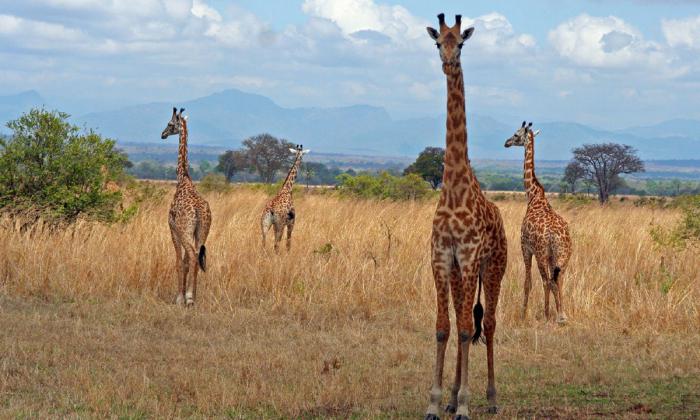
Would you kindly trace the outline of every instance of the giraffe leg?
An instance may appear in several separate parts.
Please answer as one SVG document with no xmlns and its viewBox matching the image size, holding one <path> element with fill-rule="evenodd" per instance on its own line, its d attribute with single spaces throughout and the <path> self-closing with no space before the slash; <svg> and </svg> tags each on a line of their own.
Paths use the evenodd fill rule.
<svg viewBox="0 0 700 420">
<path fill-rule="evenodd" d="M 455 314 L 461 313 L 464 300 L 464 291 L 461 285 L 461 275 L 457 267 L 453 266 L 450 276 L 450 288 L 452 293 L 453 305 L 455 310 Z M 456 412 L 458 403 L 457 400 L 461 377 L 461 356 L 462 350 L 461 343 L 457 339 L 457 353 L 456 368 L 453 386 L 451 390 L 450 401 L 445 410 L 448 413 L 453 414 Z"/>
<path fill-rule="evenodd" d="M 171 238 L 173 242 L 175 250 L 176 260 L 176 266 L 178 286 L 179 290 L 175 302 L 179 305 L 184 304 L 185 292 L 185 275 L 183 263 L 182 246 L 180 242 L 179 237 L 175 228 L 171 224 L 170 228 L 171 234 Z"/>
<path fill-rule="evenodd" d="M 275 237 L 274 242 L 274 250 L 277 254 L 279 251 L 279 243 L 281 242 L 283 234 L 284 226 L 281 222 L 275 222 L 273 225 L 274 233 Z"/>
<path fill-rule="evenodd" d="M 549 321 L 550 294 L 551 288 L 550 283 L 550 279 L 547 270 L 547 264 L 544 258 L 536 257 L 538 268 L 540 272 L 541 278 L 543 283 L 544 297 L 544 305 L 545 319 Z"/>
<path fill-rule="evenodd" d="M 290 251 L 291 247 L 292 237 L 292 233 L 294 226 L 294 220 L 292 220 L 287 224 L 286 239 L 286 247 L 287 251 Z"/>
<path fill-rule="evenodd" d="M 262 244 L 263 248 L 265 248 L 266 242 L 266 235 L 272 225 L 273 217 L 272 213 L 270 212 L 265 212 L 261 218 L 261 224 Z"/>
<path fill-rule="evenodd" d="M 494 338 L 496 326 L 496 311 L 499 298 L 501 282 L 504 274 L 506 265 L 492 260 L 486 268 L 484 272 L 483 283 L 485 307 L 484 324 L 484 332 L 486 340 L 487 352 L 488 382 L 486 393 L 487 399 L 489 403 L 489 412 L 495 414 L 498 412 L 497 395 L 495 383 L 494 360 Z"/>
<path fill-rule="evenodd" d="M 523 248 L 523 256 L 525 268 L 525 272 L 524 295 L 523 302 L 522 315 L 521 316 L 523 320 L 526 319 L 529 296 L 532 286 L 531 267 L 532 269 L 532 253 Z"/>
<path fill-rule="evenodd" d="M 184 246 L 186 259 L 188 263 L 186 274 L 187 282 L 187 290 L 185 296 L 185 306 L 190 307 L 194 305 L 195 297 L 196 280 L 197 272 L 199 268 L 197 260 L 197 254 L 195 251 L 194 243 L 189 243 Z"/>
<path fill-rule="evenodd" d="M 555 267 L 552 271 L 553 273 L 557 272 L 557 276 L 553 275 L 551 283 L 551 287 L 555 302 L 557 313 L 557 322 L 562 324 L 567 322 L 567 317 L 564 311 L 562 295 L 561 293 L 563 286 L 564 268 Z"/>
<path fill-rule="evenodd" d="M 438 251 L 433 248 L 431 265 L 435 282 L 437 307 L 436 328 L 436 360 L 432 387 L 430 393 L 430 401 L 425 418 L 427 420 L 434 420 L 439 419 L 440 406 L 442 398 L 442 388 L 444 361 L 445 353 L 450 331 L 450 325 L 448 309 L 449 289 L 449 280 L 448 275 L 453 264 L 454 259 L 451 251 Z"/>
<path fill-rule="evenodd" d="M 469 419 L 469 392 L 468 387 L 469 353 L 470 347 L 475 330 L 473 315 L 474 300 L 478 282 L 479 262 L 473 261 L 460 261 L 460 265 L 462 273 L 462 285 L 464 296 L 463 308 L 457 316 L 457 323 L 459 344 L 461 347 L 461 365 L 460 386 L 457 398 L 458 403 L 455 420 L 462 420 Z"/>
<path fill-rule="evenodd" d="M 190 268 L 191 261 L 194 262 L 194 260 L 191 260 L 191 254 L 192 253 L 188 252 L 187 246 L 183 246 L 183 250 L 182 271 L 183 272 L 181 284 L 181 291 L 182 299 L 181 303 L 186 306 L 187 304 L 186 292 L 188 283 L 188 279 Z"/>
</svg>

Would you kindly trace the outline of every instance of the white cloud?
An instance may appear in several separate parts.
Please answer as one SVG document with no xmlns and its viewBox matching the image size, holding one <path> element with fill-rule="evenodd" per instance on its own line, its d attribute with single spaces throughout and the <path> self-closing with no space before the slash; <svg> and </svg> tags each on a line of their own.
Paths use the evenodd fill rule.
<svg viewBox="0 0 700 420">
<path fill-rule="evenodd" d="M 470 41 L 476 46 L 488 52 L 496 54 L 506 55 L 522 53 L 526 50 L 530 50 L 536 46 L 536 42 L 534 37 L 528 34 L 517 35 L 509 20 L 502 14 L 493 12 L 476 18 L 463 18 L 463 27 L 474 26 L 475 30 L 474 36 Z"/>
<path fill-rule="evenodd" d="M 655 67 L 668 70 L 672 60 L 670 55 L 657 43 L 645 40 L 638 30 L 621 19 L 613 16 L 605 17 L 594 17 L 584 14 L 563 23 L 549 33 L 549 41 L 559 55 L 578 65 L 586 67 L 613 68 L 621 68 L 633 66 Z"/>
<path fill-rule="evenodd" d="M 662 30 L 668 44 L 672 47 L 686 47 L 692 49 L 700 49 L 700 15 L 695 17 L 691 17 L 684 19 L 672 20 L 662 19 Z"/>
</svg>

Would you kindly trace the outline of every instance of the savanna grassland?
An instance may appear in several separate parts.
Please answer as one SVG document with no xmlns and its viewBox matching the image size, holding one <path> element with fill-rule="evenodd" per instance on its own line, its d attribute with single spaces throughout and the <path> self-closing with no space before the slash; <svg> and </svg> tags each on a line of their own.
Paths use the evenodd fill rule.
<svg viewBox="0 0 700 420">
<path fill-rule="evenodd" d="M 355 200 L 317 193 L 296 194 L 297 221 L 292 252 L 278 255 L 260 248 L 259 215 L 268 197 L 264 192 L 237 187 L 232 193 L 207 193 L 214 219 L 208 243 L 208 272 L 200 277 L 196 309 L 188 310 L 172 305 L 176 290 L 173 248 L 166 221 L 171 192 L 143 208 L 129 223 L 108 225 L 83 222 L 63 231 L 22 233 L 4 226 L 0 233 L 0 417 L 155 418 L 182 417 L 246 418 L 420 418 L 427 405 L 434 359 L 435 296 L 429 261 L 429 235 L 436 202 L 391 202 Z M 575 249 L 563 285 L 568 324 L 560 326 L 543 319 L 542 287 L 536 269 L 528 319 L 519 320 L 524 273 L 518 235 L 526 203 L 517 197 L 498 201 L 509 239 L 509 261 L 498 310 L 496 376 L 502 417 L 572 418 L 577 417 L 696 418 L 700 410 L 700 252 L 695 248 L 673 250 L 656 247 L 649 234 L 652 225 L 672 226 L 679 216 L 675 211 L 616 202 L 607 207 L 551 201 L 570 223 Z M 471 350 L 470 382 L 473 417 L 485 417 L 485 347 L 479 344 Z M 454 327 L 447 356 L 445 397 L 452 382 L 456 349 Z"/>
</svg>

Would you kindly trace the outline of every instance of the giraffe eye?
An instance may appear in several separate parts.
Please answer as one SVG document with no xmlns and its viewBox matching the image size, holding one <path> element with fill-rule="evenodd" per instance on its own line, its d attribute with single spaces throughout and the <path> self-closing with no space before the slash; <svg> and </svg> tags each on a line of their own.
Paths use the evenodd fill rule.
<svg viewBox="0 0 700 420">
<path fill-rule="evenodd" d="M 462 49 L 462 48 L 464 44 L 463 42 L 459 44 L 458 43 L 458 48 L 461 49 Z"/>
<path fill-rule="evenodd" d="M 441 44 L 438 42 L 435 43 L 435 44 L 438 49 L 441 47 Z"/>
</svg>

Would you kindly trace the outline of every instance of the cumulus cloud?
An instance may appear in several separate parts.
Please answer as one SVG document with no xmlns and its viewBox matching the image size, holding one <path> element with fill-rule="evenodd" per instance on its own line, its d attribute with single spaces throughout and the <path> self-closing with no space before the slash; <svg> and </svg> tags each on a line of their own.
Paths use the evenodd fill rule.
<svg viewBox="0 0 700 420">
<path fill-rule="evenodd" d="M 613 16 L 605 17 L 595 17 L 584 14 L 561 24 L 549 33 L 549 40 L 558 54 L 574 63 L 585 67 L 618 68 L 638 65 L 661 67 L 666 67 L 671 63 L 671 58 L 665 50 L 657 43 L 645 40 L 638 30 L 621 19 Z"/>
<path fill-rule="evenodd" d="M 691 49 L 700 49 L 700 15 L 695 17 L 691 17 L 684 19 L 666 19 L 662 20 L 662 30 L 668 44 L 672 47 L 683 47 Z"/>
</svg>

